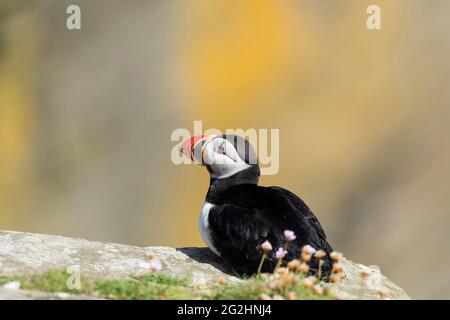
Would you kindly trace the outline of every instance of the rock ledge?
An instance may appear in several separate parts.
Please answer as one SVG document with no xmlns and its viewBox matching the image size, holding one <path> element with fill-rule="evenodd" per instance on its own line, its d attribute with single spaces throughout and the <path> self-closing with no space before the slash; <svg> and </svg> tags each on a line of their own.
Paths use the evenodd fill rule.
<svg viewBox="0 0 450 320">
<path fill-rule="evenodd" d="M 228 282 L 236 282 L 243 281 L 234 276 L 231 270 L 227 267 L 207 248 L 140 247 L 110 243 L 104 243 L 59 236 L 7 231 L 0 231 L 0 276 L 9 276 L 42 273 L 52 269 L 66 268 L 72 266 L 79 267 L 83 277 L 95 279 L 117 279 L 149 272 L 150 266 L 147 256 L 151 253 L 161 260 L 163 267 L 162 273 L 189 279 L 193 286 L 204 287 L 215 284 L 220 277 L 224 277 Z M 377 299 L 376 289 L 383 286 L 391 291 L 390 299 L 410 299 L 407 294 L 390 280 L 381 274 L 377 268 L 369 267 L 344 259 L 343 264 L 348 277 L 338 285 L 333 285 L 332 290 L 343 297 L 351 299 Z M 0 299 L 87 299 L 92 297 L 75 295 L 0 288 Z M 369 277 L 364 283 L 361 279 L 360 274 L 363 270 L 369 272 Z"/>
</svg>

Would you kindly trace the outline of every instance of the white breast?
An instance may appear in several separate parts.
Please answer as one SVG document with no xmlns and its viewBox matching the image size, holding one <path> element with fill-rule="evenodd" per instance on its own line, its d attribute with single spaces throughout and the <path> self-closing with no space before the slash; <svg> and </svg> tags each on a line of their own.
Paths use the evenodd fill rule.
<svg viewBox="0 0 450 320">
<path fill-rule="evenodd" d="M 213 246 L 211 238 L 208 219 L 210 210 L 214 205 L 207 202 L 206 201 L 202 209 L 199 219 L 199 227 L 202 239 L 207 245 L 216 255 L 220 256 L 220 254 L 217 249 Z"/>
</svg>

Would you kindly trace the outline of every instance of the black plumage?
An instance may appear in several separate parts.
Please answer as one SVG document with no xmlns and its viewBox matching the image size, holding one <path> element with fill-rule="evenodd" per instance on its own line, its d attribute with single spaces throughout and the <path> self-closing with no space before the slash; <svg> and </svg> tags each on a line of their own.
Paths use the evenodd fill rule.
<svg viewBox="0 0 450 320">
<path fill-rule="evenodd" d="M 288 245 L 285 262 L 300 257 L 301 248 L 306 245 L 310 245 L 317 250 L 322 249 L 327 253 L 322 269 L 325 275 L 331 271 L 332 263 L 329 254 L 333 250 L 326 240 L 326 235 L 318 220 L 309 208 L 301 199 L 291 192 L 279 187 L 263 187 L 253 183 L 248 183 L 252 176 L 257 175 L 259 171 L 253 166 L 231 177 L 212 181 L 206 201 L 215 205 L 209 211 L 210 234 L 214 246 L 220 253 L 222 258 L 237 271 L 244 274 L 252 274 L 256 272 L 263 253 L 261 245 L 266 239 L 271 243 L 274 249 L 269 255 L 263 266 L 263 272 L 272 272 L 276 264 L 275 251 L 278 247 L 284 247 L 285 243 L 283 232 L 288 229 L 294 231 L 297 238 Z M 313 258 L 310 264 L 312 271 L 318 271 L 318 260 Z"/>
</svg>

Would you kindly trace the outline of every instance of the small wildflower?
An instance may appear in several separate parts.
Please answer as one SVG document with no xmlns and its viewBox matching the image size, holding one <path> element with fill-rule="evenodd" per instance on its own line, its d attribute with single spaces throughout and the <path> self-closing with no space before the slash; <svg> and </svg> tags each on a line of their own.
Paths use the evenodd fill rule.
<svg viewBox="0 0 450 320">
<path fill-rule="evenodd" d="M 278 268 L 276 273 L 280 276 L 288 274 L 289 272 L 287 268 L 281 267 L 282 268 Z"/>
<path fill-rule="evenodd" d="M 309 245 L 306 245 L 302 247 L 301 254 L 303 261 L 308 262 L 310 261 L 312 256 L 316 251 L 313 247 Z"/>
<path fill-rule="evenodd" d="M 263 255 L 260 262 L 259 267 L 258 265 L 257 275 L 260 275 L 261 270 L 264 262 L 267 257 L 267 256 L 272 249 L 273 249 L 272 246 L 269 241 L 265 240 L 267 241 L 263 242 L 261 246 L 263 250 Z"/>
<path fill-rule="evenodd" d="M 154 272 L 158 272 L 161 271 L 162 267 L 161 261 L 157 258 L 153 258 L 150 262 L 150 267 Z"/>
<path fill-rule="evenodd" d="M 367 270 L 364 270 L 360 272 L 360 275 L 363 280 L 367 279 L 368 278 L 370 274 Z"/>
<path fill-rule="evenodd" d="M 334 251 L 330 254 L 331 259 L 335 261 L 336 262 L 340 261 L 341 260 L 343 256 L 342 253 Z"/>
<path fill-rule="evenodd" d="M 300 261 L 296 259 L 291 261 L 287 264 L 288 269 L 290 270 L 294 270 L 298 269 L 300 265 Z"/>
<path fill-rule="evenodd" d="M 307 288 L 312 288 L 315 284 L 317 279 L 315 277 L 311 276 L 312 277 L 308 277 L 302 280 L 302 284 Z"/>
<path fill-rule="evenodd" d="M 301 256 L 303 261 L 308 262 L 310 262 L 312 255 L 308 253 L 302 252 Z"/>
<path fill-rule="evenodd" d="M 280 276 L 279 284 L 279 288 L 283 288 L 287 285 L 293 284 L 295 281 L 295 277 L 293 273 L 288 273 Z"/>
<path fill-rule="evenodd" d="M 303 279 L 302 281 L 303 285 L 307 288 L 311 288 L 315 285 L 314 284 L 311 280 L 307 279 Z"/>
<path fill-rule="evenodd" d="M 287 299 L 290 300 L 297 300 L 298 298 L 297 294 L 294 292 L 289 292 L 287 296 Z"/>
<path fill-rule="evenodd" d="M 317 295 L 323 295 L 323 290 L 320 286 L 316 285 L 315 284 L 312 288 L 313 293 Z"/>
<path fill-rule="evenodd" d="M 321 250 L 316 251 L 314 255 L 315 258 L 319 259 L 318 277 L 321 278 L 322 273 L 322 269 L 324 262 L 323 258 L 326 256 L 326 252 L 324 250 L 320 249 Z"/>
<path fill-rule="evenodd" d="M 340 281 L 341 279 L 341 275 L 338 273 L 330 275 L 329 279 L 331 283 L 336 283 Z"/>
<path fill-rule="evenodd" d="M 263 242 L 261 246 L 263 250 L 265 253 L 269 253 L 273 249 L 271 244 L 270 242 L 266 240 L 267 241 Z"/>
<path fill-rule="evenodd" d="M 286 256 L 287 252 L 288 251 L 281 247 L 276 251 L 275 257 L 278 259 L 282 259 Z"/>
<path fill-rule="evenodd" d="M 332 267 L 333 272 L 338 273 L 343 272 L 344 270 L 343 265 L 339 263 L 334 263 Z"/>
<path fill-rule="evenodd" d="M 318 259 L 321 259 L 325 257 L 326 256 L 326 252 L 323 250 L 319 250 L 315 252 L 314 257 Z"/>
<path fill-rule="evenodd" d="M 263 295 L 262 293 L 259 297 L 260 300 L 272 300 L 272 298 L 268 295 L 263 293 Z"/>
<path fill-rule="evenodd" d="M 388 289 L 385 287 L 380 287 L 376 289 L 377 294 L 379 295 L 380 299 L 385 299 L 389 297 L 390 293 L 389 289 Z"/>
<path fill-rule="evenodd" d="M 298 271 L 302 273 L 306 274 L 308 273 L 310 269 L 308 265 L 309 264 L 303 263 L 298 267 Z"/>
<path fill-rule="evenodd" d="M 316 251 L 317 250 L 313 248 L 313 247 L 309 245 L 306 245 L 302 247 L 302 253 L 305 253 L 311 255 L 315 253 Z"/>
<path fill-rule="evenodd" d="M 296 236 L 294 232 L 290 230 L 286 230 L 285 229 L 284 234 L 285 241 L 290 242 L 296 239 Z"/>
<path fill-rule="evenodd" d="M 220 278 L 219 276 L 218 282 L 220 285 L 224 285 L 226 283 L 226 279 L 222 276 Z"/>
<path fill-rule="evenodd" d="M 275 274 L 276 272 L 281 265 L 282 263 L 283 258 L 286 256 L 287 252 L 287 250 L 281 247 L 276 251 L 275 256 L 277 260 L 278 258 L 274 271 Z"/>
<path fill-rule="evenodd" d="M 153 253 L 149 253 L 147 256 L 147 260 L 151 260 L 156 257 L 155 256 Z"/>
<path fill-rule="evenodd" d="M 273 300 L 285 300 L 285 298 L 280 295 L 276 294 L 278 295 L 274 295 L 273 298 Z"/>
</svg>

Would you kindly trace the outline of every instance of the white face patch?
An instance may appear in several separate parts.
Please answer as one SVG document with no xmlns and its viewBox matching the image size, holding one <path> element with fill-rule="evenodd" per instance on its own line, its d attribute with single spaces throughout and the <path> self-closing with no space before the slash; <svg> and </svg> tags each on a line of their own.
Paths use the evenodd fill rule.
<svg viewBox="0 0 450 320">
<path fill-rule="evenodd" d="M 240 158 L 233 144 L 225 139 L 221 138 L 216 138 L 209 141 L 204 145 L 203 154 L 203 158 L 206 164 L 210 166 L 212 170 L 211 177 L 219 179 L 229 177 L 241 171 L 250 167 L 244 160 Z"/>
<path fill-rule="evenodd" d="M 211 237 L 210 232 L 208 219 L 210 210 L 214 205 L 210 203 L 206 202 L 205 203 L 202 209 L 199 219 L 199 228 L 203 241 L 206 243 L 210 250 L 212 250 L 216 255 L 220 256 L 220 254 L 217 249 L 213 246 Z"/>
</svg>

